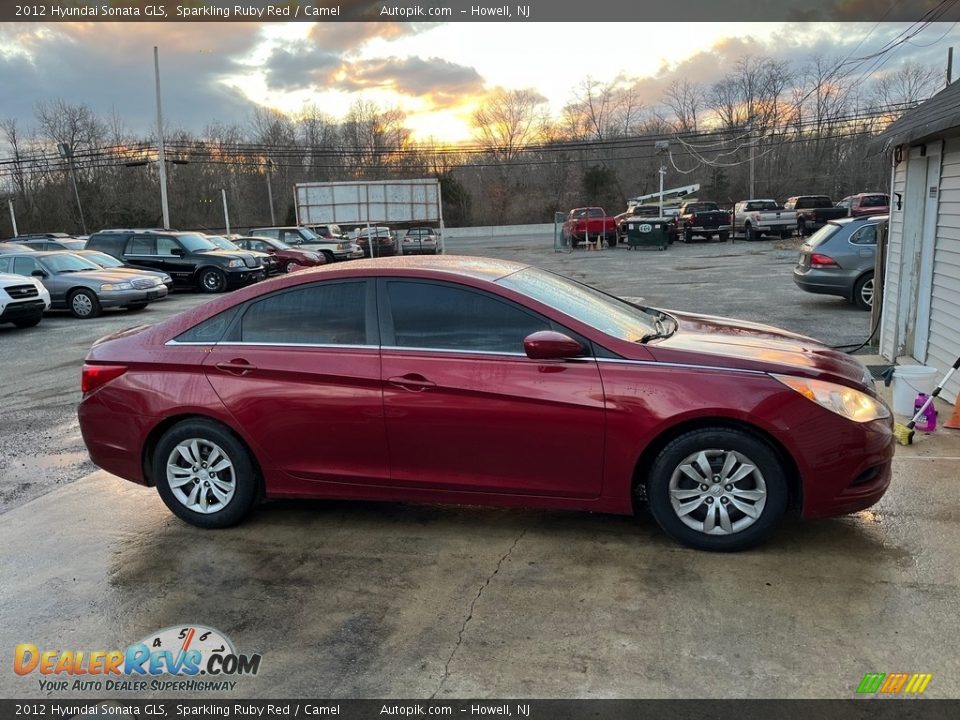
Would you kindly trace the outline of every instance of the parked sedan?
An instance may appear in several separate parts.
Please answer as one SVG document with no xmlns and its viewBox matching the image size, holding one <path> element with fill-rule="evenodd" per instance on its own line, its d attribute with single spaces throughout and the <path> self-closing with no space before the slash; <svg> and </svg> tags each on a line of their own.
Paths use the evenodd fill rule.
<svg viewBox="0 0 960 720">
<path fill-rule="evenodd" d="M 144 309 L 149 302 L 166 297 L 168 290 L 158 277 L 106 270 L 83 258 L 67 251 L 40 251 L 29 253 L 0 255 L 0 272 L 9 272 L 19 275 L 38 278 L 50 293 L 52 309 L 69 309 L 76 318 L 86 319 L 96 317 L 105 308 L 122 307 L 132 310 Z"/>
<path fill-rule="evenodd" d="M 429 227 L 415 227 L 407 230 L 400 243 L 400 252 L 405 255 L 420 254 L 437 254 L 438 248 L 438 236 L 435 230 Z"/>
<path fill-rule="evenodd" d="M 307 250 L 293 248 L 281 241 L 269 238 L 251 237 L 237 237 L 232 240 L 241 249 L 270 254 L 275 259 L 280 272 L 286 273 L 296 269 L 318 266 L 326 263 L 326 259 L 323 255 Z"/>
<path fill-rule="evenodd" d="M 168 291 L 172 289 L 173 283 L 172 277 L 167 272 L 146 270 L 129 265 L 110 255 L 99 251 L 91 250 L 79 250 L 72 253 L 80 256 L 102 268 L 115 271 L 119 271 L 142 276 L 144 275 L 159 278 L 163 284 L 167 287 Z"/>
<path fill-rule="evenodd" d="M 95 464 L 127 480 L 155 487 L 170 510 L 188 523 L 209 528 L 234 525 L 247 515 L 258 498 L 319 497 L 561 508 L 628 514 L 645 501 L 662 529 L 683 543 L 709 550 L 738 550 L 767 539 L 788 512 L 810 518 L 858 511 L 878 501 L 890 483 L 894 443 L 891 417 L 861 362 L 809 338 L 760 324 L 637 306 L 533 266 L 485 258 L 438 256 L 340 264 L 294 273 L 213 301 L 157 324 L 117 333 L 95 343 L 84 362 L 79 420 L 86 445 Z"/>
<path fill-rule="evenodd" d="M 888 216 L 868 217 L 832 220 L 811 236 L 801 248 L 797 265 L 794 269 L 793 278 L 796 285 L 807 292 L 842 296 L 863 310 L 871 310 L 874 297 L 874 278 L 875 256 L 878 228 L 887 226 Z"/>
<path fill-rule="evenodd" d="M 356 228 L 355 232 L 354 243 L 361 248 L 365 258 L 391 256 L 396 253 L 396 242 L 390 228 L 383 226 Z"/>
</svg>

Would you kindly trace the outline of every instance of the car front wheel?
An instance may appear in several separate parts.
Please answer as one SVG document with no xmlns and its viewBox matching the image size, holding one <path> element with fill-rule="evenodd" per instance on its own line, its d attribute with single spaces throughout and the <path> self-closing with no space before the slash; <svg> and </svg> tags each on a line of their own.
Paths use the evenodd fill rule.
<svg viewBox="0 0 960 720">
<path fill-rule="evenodd" d="M 236 524 L 248 514 L 256 498 L 257 480 L 254 465 L 250 454 L 241 442 L 227 430 L 215 422 L 201 419 L 181 422 L 166 432 L 157 445 L 153 459 L 153 479 L 163 501 L 172 512 L 187 523 L 203 528 L 221 528 Z"/>
<path fill-rule="evenodd" d="M 70 295 L 69 302 L 69 309 L 74 316 L 81 319 L 88 319 L 97 317 L 101 311 L 101 307 L 98 299 L 93 291 L 85 289 L 80 289 L 75 291 Z"/>
<path fill-rule="evenodd" d="M 226 288 L 227 283 L 225 274 L 221 270 L 214 268 L 208 268 L 201 272 L 199 279 L 200 288 L 205 292 L 210 293 L 218 293 L 223 292 Z"/>
<path fill-rule="evenodd" d="M 752 547 L 766 540 L 778 526 L 786 511 L 788 496 L 786 477 L 781 463 L 776 454 L 768 445 L 746 432 L 718 427 L 688 432 L 671 441 L 657 456 L 647 481 L 647 496 L 651 512 L 664 531 L 681 543 L 697 549 L 716 551 L 737 551 Z"/>
</svg>

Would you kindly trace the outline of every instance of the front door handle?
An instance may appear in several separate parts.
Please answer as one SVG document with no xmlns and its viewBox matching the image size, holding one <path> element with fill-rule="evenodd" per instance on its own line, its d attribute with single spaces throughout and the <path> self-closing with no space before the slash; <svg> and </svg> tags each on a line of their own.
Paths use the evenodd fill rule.
<svg viewBox="0 0 960 720">
<path fill-rule="evenodd" d="M 396 376 L 388 378 L 387 382 L 394 386 L 410 391 L 419 392 L 429 388 L 437 387 L 435 383 L 416 373 L 409 373 L 402 376 Z"/>
<path fill-rule="evenodd" d="M 238 358 L 229 361 L 217 363 L 216 367 L 220 370 L 227 373 L 235 375 L 243 376 L 258 368 L 244 359 Z"/>
</svg>

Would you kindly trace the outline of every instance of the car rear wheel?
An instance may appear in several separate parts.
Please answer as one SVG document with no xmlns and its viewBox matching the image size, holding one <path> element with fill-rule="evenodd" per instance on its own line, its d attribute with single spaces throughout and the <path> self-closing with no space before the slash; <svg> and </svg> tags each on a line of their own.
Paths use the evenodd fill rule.
<svg viewBox="0 0 960 720">
<path fill-rule="evenodd" d="M 13 321 L 15 327 L 22 329 L 33 327 L 39 324 L 42 319 L 42 313 L 37 313 L 36 315 L 26 318 L 20 319 Z"/>
<path fill-rule="evenodd" d="M 172 512 L 187 523 L 203 528 L 221 528 L 236 524 L 248 514 L 257 496 L 257 478 L 252 458 L 244 445 L 222 426 L 209 420 L 200 419 L 181 422 L 166 432 L 157 445 L 153 460 L 153 478 L 162 500 Z"/>
<path fill-rule="evenodd" d="M 758 238 L 752 225 L 748 223 L 745 226 L 744 233 L 746 241 L 752 241 Z"/>
<path fill-rule="evenodd" d="M 874 274 L 870 272 L 859 278 L 855 284 L 853 292 L 853 302 L 860 310 L 868 310 L 872 309 L 874 294 Z"/>
<path fill-rule="evenodd" d="M 664 531 L 678 541 L 693 548 L 715 551 L 737 551 L 752 547 L 766 540 L 776 529 L 786 511 L 788 495 L 785 473 L 778 457 L 768 445 L 751 435 L 742 431 L 717 427 L 688 432 L 671 441 L 657 456 L 647 481 L 647 496 L 652 514 Z"/>
<path fill-rule="evenodd" d="M 718 235 L 720 243 L 721 242 L 727 242 L 729 239 L 729 232 L 722 232 Z"/>
<path fill-rule="evenodd" d="M 221 293 L 226 289 L 227 283 L 225 274 L 221 270 L 214 268 L 207 268 L 200 273 L 199 280 L 199 286 L 204 292 L 211 293 Z"/>
<path fill-rule="evenodd" d="M 71 294 L 68 303 L 71 313 L 76 317 L 80 319 L 88 319 L 97 317 L 101 312 L 101 307 L 98 299 L 92 291 L 85 289 L 78 289 Z"/>
</svg>

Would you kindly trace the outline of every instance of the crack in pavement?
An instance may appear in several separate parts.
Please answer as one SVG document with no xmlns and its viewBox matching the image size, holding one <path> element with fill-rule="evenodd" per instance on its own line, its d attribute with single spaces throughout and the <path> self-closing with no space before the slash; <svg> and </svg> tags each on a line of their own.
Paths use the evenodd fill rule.
<svg viewBox="0 0 960 720">
<path fill-rule="evenodd" d="M 437 687 L 428 699 L 433 700 L 443 687 L 450 674 L 449 668 L 463 641 L 463 637 L 467 626 L 472 619 L 475 606 L 485 589 L 499 572 L 503 563 L 512 553 L 529 528 L 524 528 L 515 539 L 509 549 L 499 559 L 494 570 L 480 587 L 470 606 L 467 614 L 458 633 L 457 641 L 447 660 L 439 683 Z"/>
</svg>

